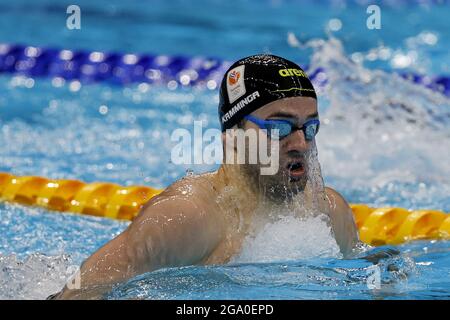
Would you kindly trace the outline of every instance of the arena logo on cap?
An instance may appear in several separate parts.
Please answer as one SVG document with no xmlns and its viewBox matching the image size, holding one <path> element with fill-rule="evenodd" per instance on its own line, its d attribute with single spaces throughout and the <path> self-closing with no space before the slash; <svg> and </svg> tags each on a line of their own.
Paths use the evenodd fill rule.
<svg viewBox="0 0 450 320">
<path fill-rule="evenodd" d="M 281 69 L 280 68 L 279 73 L 282 77 L 293 76 L 299 76 L 303 77 L 308 78 L 306 74 L 302 70 L 298 69 L 288 68 L 290 69 Z"/>
<path fill-rule="evenodd" d="M 244 95 L 245 95 L 246 91 L 244 80 L 244 76 L 245 66 L 243 65 L 232 69 L 228 72 L 227 81 L 227 90 L 229 101 L 229 103 L 232 103 Z"/>
</svg>

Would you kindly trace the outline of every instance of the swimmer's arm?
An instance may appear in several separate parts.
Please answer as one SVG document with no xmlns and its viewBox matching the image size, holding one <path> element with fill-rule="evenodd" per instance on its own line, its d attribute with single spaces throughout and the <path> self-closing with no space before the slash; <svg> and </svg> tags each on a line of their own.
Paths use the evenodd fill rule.
<svg viewBox="0 0 450 320">
<path fill-rule="evenodd" d="M 76 290 L 70 289 L 66 286 L 56 299 L 100 299 L 104 293 L 110 291 L 113 285 L 127 280 L 139 274 L 165 267 L 171 267 L 189 265 L 198 263 L 214 249 L 221 239 L 221 229 L 219 219 L 212 214 L 207 214 L 189 201 L 184 199 L 154 199 L 147 205 L 143 209 L 127 230 L 97 251 L 82 264 L 81 271 L 81 288 Z"/>
<path fill-rule="evenodd" d="M 336 240 L 344 257 L 348 257 L 359 242 L 358 232 L 352 211 L 345 199 L 336 191 L 327 187 L 326 190 L 327 195 L 330 206 L 330 215 L 332 226 Z"/>
<path fill-rule="evenodd" d="M 125 280 L 134 276 L 131 261 L 128 252 L 128 229 L 106 244 L 84 261 L 79 271 L 76 275 L 77 279 L 68 282 L 61 292 L 50 299 L 100 299 L 104 293 L 110 290 L 114 284 Z"/>
</svg>

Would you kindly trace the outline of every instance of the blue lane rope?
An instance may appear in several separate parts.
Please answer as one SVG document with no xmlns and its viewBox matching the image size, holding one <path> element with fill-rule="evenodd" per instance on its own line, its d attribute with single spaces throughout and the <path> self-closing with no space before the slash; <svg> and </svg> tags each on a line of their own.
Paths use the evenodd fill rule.
<svg viewBox="0 0 450 320">
<path fill-rule="evenodd" d="M 33 77 L 40 77 L 61 78 L 65 80 L 78 80 L 83 83 L 106 82 L 118 85 L 124 85 L 136 83 L 157 83 L 166 84 L 173 80 L 184 86 L 207 86 L 211 89 L 217 88 L 225 72 L 232 62 L 213 58 L 138 54 L 130 54 L 114 53 L 79 50 L 63 50 L 55 48 L 48 48 L 28 46 L 17 44 L 0 44 L 0 73 L 6 73 Z M 399 74 L 403 77 L 417 83 L 450 96 L 450 77 L 442 76 L 429 76 L 413 74 Z M 326 83 L 326 71 L 320 68 L 309 73 L 315 85 L 322 86 Z"/>
<path fill-rule="evenodd" d="M 84 83 L 107 81 L 113 84 L 122 85 L 134 83 L 167 83 L 174 80 L 184 85 L 192 86 L 210 80 L 220 81 L 224 73 L 231 63 L 212 58 L 157 55 L 140 55 L 77 50 L 64 50 L 53 48 L 44 48 L 28 46 L 17 44 L 0 44 L 0 73 L 7 73 L 32 77 L 40 77 L 61 78 L 65 80 L 78 80 Z"/>
</svg>

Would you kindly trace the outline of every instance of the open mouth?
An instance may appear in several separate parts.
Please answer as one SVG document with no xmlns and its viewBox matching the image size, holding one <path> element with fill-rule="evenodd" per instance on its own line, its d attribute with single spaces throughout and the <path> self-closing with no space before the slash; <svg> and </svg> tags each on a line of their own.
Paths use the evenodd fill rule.
<svg viewBox="0 0 450 320">
<path fill-rule="evenodd" d="M 294 177 L 294 178 L 302 176 L 305 172 L 305 167 L 303 163 L 304 162 L 299 161 L 295 162 L 289 163 L 287 167 L 289 174 L 290 177 Z"/>
</svg>

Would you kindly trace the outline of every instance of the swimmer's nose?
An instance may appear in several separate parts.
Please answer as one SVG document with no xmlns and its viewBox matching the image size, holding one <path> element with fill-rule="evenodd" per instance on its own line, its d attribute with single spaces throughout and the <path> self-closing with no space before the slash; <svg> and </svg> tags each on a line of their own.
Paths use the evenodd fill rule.
<svg viewBox="0 0 450 320">
<path fill-rule="evenodd" d="M 305 138 L 304 134 L 302 130 L 295 130 L 297 131 L 291 133 L 288 137 L 285 138 L 286 142 L 286 145 L 288 153 L 293 153 L 297 152 L 299 153 L 303 153 L 307 151 L 309 147 L 308 143 Z"/>
</svg>

